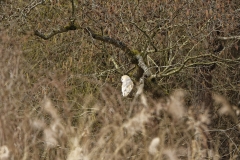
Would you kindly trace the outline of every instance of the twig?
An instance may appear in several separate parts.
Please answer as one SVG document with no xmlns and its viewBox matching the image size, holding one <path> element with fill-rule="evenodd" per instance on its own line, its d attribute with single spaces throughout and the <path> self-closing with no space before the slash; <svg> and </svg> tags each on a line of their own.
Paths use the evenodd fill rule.
<svg viewBox="0 0 240 160">
<path fill-rule="evenodd" d="M 74 1 L 75 0 L 71 0 L 72 6 L 72 18 L 76 16 L 74 16 L 75 14 Z"/>
<path fill-rule="evenodd" d="M 221 36 L 217 37 L 218 39 L 223 40 L 237 40 L 235 39 L 240 40 L 240 36 L 236 36 L 224 37 L 219 37 Z"/>
<path fill-rule="evenodd" d="M 156 52 L 158 51 L 156 47 L 152 41 L 151 37 L 145 32 L 147 31 L 145 31 L 138 26 L 136 26 L 138 25 L 133 22 L 129 22 L 132 24 L 139 30 L 148 38 L 149 42 L 154 49 L 155 53 Z"/>
<path fill-rule="evenodd" d="M 36 7 L 39 5 L 44 3 L 46 1 L 44 0 L 36 1 L 38 0 L 34 1 L 23 9 L 21 12 L 21 15 L 24 17 L 28 16 L 26 15 L 28 14 Z"/>
</svg>

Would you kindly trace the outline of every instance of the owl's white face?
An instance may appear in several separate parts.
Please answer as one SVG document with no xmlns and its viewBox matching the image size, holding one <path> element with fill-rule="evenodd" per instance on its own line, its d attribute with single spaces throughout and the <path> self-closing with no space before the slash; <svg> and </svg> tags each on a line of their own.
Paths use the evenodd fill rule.
<svg viewBox="0 0 240 160">
<path fill-rule="evenodd" d="M 134 85 L 132 81 L 129 76 L 125 75 L 124 74 L 121 78 L 122 84 L 122 94 L 124 97 L 128 96 L 131 91 L 132 90 Z"/>
</svg>

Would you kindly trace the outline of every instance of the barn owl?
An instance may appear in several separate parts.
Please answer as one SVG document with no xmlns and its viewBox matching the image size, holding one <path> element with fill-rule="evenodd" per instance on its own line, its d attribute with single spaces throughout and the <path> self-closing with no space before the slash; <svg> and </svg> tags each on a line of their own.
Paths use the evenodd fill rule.
<svg viewBox="0 0 240 160">
<path fill-rule="evenodd" d="M 128 95 L 131 91 L 132 90 L 134 85 L 132 81 L 129 76 L 125 75 L 124 74 L 121 78 L 122 84 L 122 93 L 123 97 L 129 96 Z"/>
</svg>

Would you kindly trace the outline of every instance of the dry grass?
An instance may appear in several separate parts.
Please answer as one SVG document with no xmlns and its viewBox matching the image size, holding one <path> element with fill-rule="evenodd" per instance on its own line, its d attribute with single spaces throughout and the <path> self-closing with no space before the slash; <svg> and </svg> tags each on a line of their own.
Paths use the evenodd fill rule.
<svg viewBox="0 0 240 160">
<path fill-rule="evenodd" d="M 94 94 L 85 95 L 75 92 L 75 88 L 72 84 L 68 83 L 68 76 L 60 74 L 62 69 L 57 70 L 56 75 L 51 75 L 45 67 L 39 68 L 44 76 L 38 76 L 38 73 L 30 72 L 32 65 L 26 63 L 22 55 L 21 49 L 17 40 L 11 38 L 5 33 L 1 33 L 0 44 L 0 64 L 1 68 L 0 75 L 0 98 L 1 102 L 0 107 L 0 159 L 21 159 L 25 160 L 32 159 L 44 159 L 48 160 L 57 159 L 77 160 L 108 159 L 142 159 L 146 160 L 155 159 L 168 159 L 172 160 L 181 159 L 204 159 L 209 156 L 212 159 L 235 159 L 239 158 L 239 130 L 238 119 L 239 109 L 235 106 L 230 105 L 224 97 L 214 94 L 215 106 L 215 114 L 210 116 L 207 110 L 203 113 L 198 113 L 193 106 L 186 106 L 185 101 L 186 91 L 180 90 L 176 90 L 167 97 L 156 100 L 151 99 L 148 95 L 143 94 L 136 100 L 121 97 L 120 91 L 117 86 L 115 89 L 106 83 L 99 87 L 102 82 L 87 79 L 83 80 L 98 87 L 97 91 L 102 91 Z M 83 85 L 76 82 L 75 85 Z"/>
</svg>

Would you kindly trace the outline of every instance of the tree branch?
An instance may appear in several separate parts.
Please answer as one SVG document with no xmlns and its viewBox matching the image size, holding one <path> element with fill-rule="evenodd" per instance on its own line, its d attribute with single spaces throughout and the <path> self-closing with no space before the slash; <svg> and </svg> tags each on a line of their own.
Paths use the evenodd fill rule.
<svg viewBox="0 0 240 160">
<path fill-rule="evenodd" d="M 138 26 L 136 26 L 138 25 L 133 22 L 129 22 L 132 24 L 139 30 L 147 37 L 150 44 L 154 49 L 155 53 L 156 52 L 158 51 L 151 38 L 146 32 L 147 31 L 145 31 Z"/>
<path fill-rule="evenodd" d="M 23 17 L 27 17 L 27 16 L 33 9 L 39 5 L 44 3 L 46 1 L 42 0 L 38 0 L 40 1 L 34 1 L 23 9 L 21 12 L 21 14 Z"/>
<path fill-rule="evenodd" d="M 87 26 L 86 30 L 92 38 L 108 43 L 114 45 L 114 46 L 119 48 L 129 55 L 129 56 L 133 58 L 133 63 L 138 64 L 139 67 L 143 69 L 144 73 L 143 77 L 144 76 L 146 76 L 148 77 L 152 75 L 151 71 L 148 68 L 146 64 L 145 64 L 143 59 L 139 51 L 135 50 L 131 50 L 126 44 L 118 40 L 111 38 L 107 36 L 103 36 L 99 34 L 97 34 L 88 27 Z"/>
<path fill-rule="evenodd" d="M 98 40 L 109 43 L 110 44 L 114 45 L 114 46 L 119 48 L 121 49 L 129 55 L 129 56 L 134 57 L 132 53 L 131 55 L 131 51 L 127 46 L 127 45 L 120 41 L 109 37 L 107 36 L 103 36 L 99 34 L 96 33 L 88 27 L 84 29 L 89 33 L 89 34 L 91 37 L 97 40 Z"/>
<path fill-rule="evenodd" d="M 240 40 L 240 36 L 236 36 L 224 37 L 219 37 L 221 36 L 217 37 L 218 39 L 223 40 L 237 40 L 235 39 Z"/>
<path fill-rule="evenodd" d="M 141 68 L 142 68 L 144 72 L 143 76 L 147 76 L 148 77 L 152 75 L 152 74 L 145 63 L 139 51 L 135 50 L 131 50 L 126 44 L 118 40 L 111 38 L 107 36 L 103 36 L 99 34 L 96 33 L 88 27 L 84 29 L 89 33 L 89 34 L 92 38 L 114 45 L 114 46 L 119 48 L 129 55 L 133 60 L 132 62 L 135 64 L 136 64 Z M 70 24 L 69 25 L 56 30 L 51 30 L 53 31 L 46 35 L 36 30 L 34 32 L 35 35 L 40 37 L 41 38 L 45 39 L 43 40 L 47 40 L 49 39 L 57 34 L 70 31 L 70 30 L 83 29 L 79 26 L 77 26 L 70 22 Z"/>
<path fill-rule="evenodd" d="M 181 65 L 182 66 L 174 68 L 171 70 L 164 70 L 164 72 L 158 74 L 157 77 L 164 77 L 169 76 L 173 74 L 175 74 L 181 71 L 182 69 L 194 66 L 209 65 L 211 65 L 215 63 L 221 63 L 219 62 L 230 63 L 238 63 L 240 62 L 240 58 L 236 59 L 237 60 L 225 59 L 212 54 L 203 54 L 205 55 L 201 55 L 190 57 L 186 59 L 185 60 Z M 195 60 L 199 58 L 203 58 L 204 57 L 212 57 L 218 59 L 218 61 L 206 62 L 202 62 L 192 63 L 187 65 L 187 62 L 191 61 L 189 60 L 194 60 L 195 58 Z"/>
<path fill-rule="evenodd" d="M 143 59 L 139 51 L 135 50 L 131 50 L 126 44 L 118 40 L 105 36 L 103 36 L 99 34 L 97 34 L 92 30 L 88 27 L 84 29 L 89 33 L 89 34 L 92 38 L 108 43 L 114 45 L 114 46 L 119 48 L 129 55 L 133 60 L 132 61 L 133 63 L 138 64 L 139 67 L 143 69 L 144 73 L 143 73 L 142 77 L 146 76 L 148 77 L 152 75 L 146 64 L 145 64 Z M 75 15 L 74 17 L 75 11 L 74 4 L 74 0 L 71 0 L 72 10 L 72 14 L 71 16 L 69 25 L 62 27 L 59 29 L 51 30 L 53 31 L 46 35 L 37 30 L 34 31 L 34 35 L 38 36 L 44 39 L 44 40 L 48 40 L 49 39 L 57 34 L 70 31 L 70 30 L 74 30 L 82 28 L 80 27 L 75 25 Z M 150 38 L 145 31 L 141 30 L 136 24 L 134 24 L 137 28 L 143 32 L 145 36 L 147 36 L 151 44 L 155 50 L 156 52 L 157 50 Z M 115 67 L 116 65 L 118 69 L 118 67 L 116 64 Z"/>
<path fill-rule="evenodd" d="M 71 0 L 72 6 L 72 18 L 76 17 L 74 16 L 75 14 L 74 1 L 74 0 Z"/>
<path fill-rule="evenodd" d="M 74 25 L 71 21 L 70 24 L 68 26 L 62 27 L 59 29 L 51 30 L 53 31 L 47 34 L 46 35 L 37 30 L 34 31 L 34 35 L 35 35 L 45 40 L 47 40 L 56 35 L 57 34 L 70 31 L 70 30 L 74 30 L 81 29 L 81 27 L 79 26 Z"/>
<path fill-rule="evenodd" d="M 74 25 L 76 18 L 75 17 L 75 13 L 74 0 L 71 0 L 72 6 L 72 14 L 70 18 L 70 26 L 76 26 Z"/>
<path fill-rule="evenodd" d="M 164 71 L 168 73 L 163 74 L 165 73 L 160 73 L 160 77 L 163 77 L 178 73 L 179 72 L 184 68 L 185 68 L 186 65 L 189 60 L 190 62 L 190 60 L 199 58 L 204 57 L 209 57 L 212 55 L 208 54 L 203 55 L 198 56 L 190 57 L 186 59 L 185 60 L 180 67 L 176 68 L 171 71 Z"/>
</svg>

